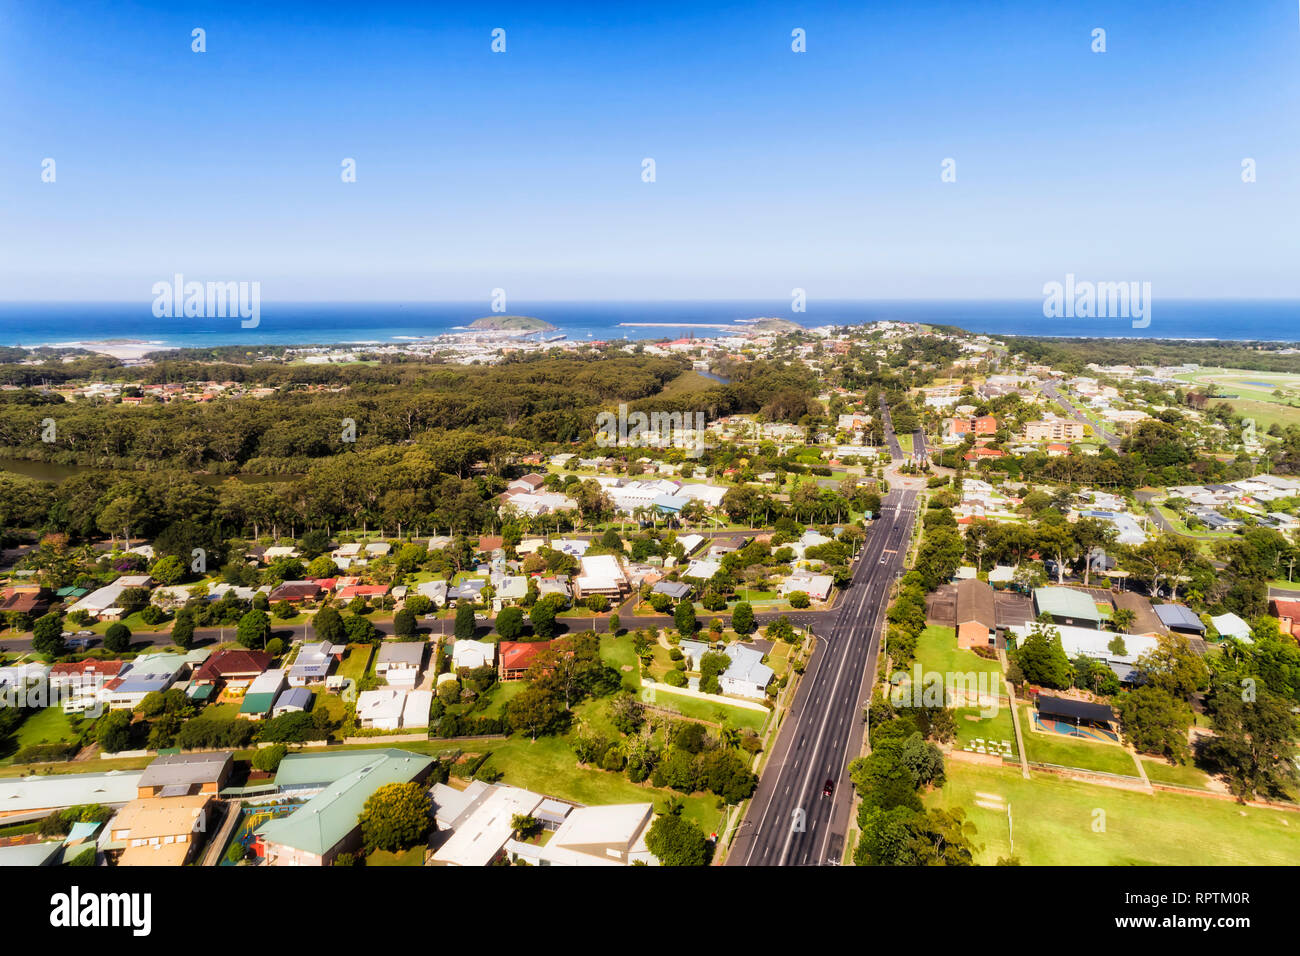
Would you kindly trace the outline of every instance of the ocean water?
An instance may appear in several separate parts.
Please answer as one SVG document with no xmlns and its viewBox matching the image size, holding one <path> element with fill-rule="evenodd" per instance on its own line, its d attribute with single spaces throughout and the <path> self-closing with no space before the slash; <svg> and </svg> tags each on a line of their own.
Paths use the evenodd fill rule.
<svg viewBox="0 0 1300 956">
<path fill-rule="evenodd" d="M 806 312 L 791 313 L 789 301 L 511 302 L 509 312 L 541 318 L 557 326 L 557 333 L 574 340 L 653 339 L 725 334 L 727 329 L 744 330 L 743 320 L 769 315 L 794 320 L 805 326 L 853 325 L 881 320 L 915 321 L 956 326 L 972 332 L 1007 335 L 1284 341 L 1300 342 L 1300 300 L 1155 300 L 1148 327 L 1135 330 L 1128 318 L 1044 318 L 1041 300 L 1003 301 L 809 301 Z M 150 301 L 135 303 L 0 303 L 0 345 L 41 345 L 118 340 L 146 341 L 162 347 L 363 343 L 401 343 L 452 332 L 489 313 L 484 303 L 262 303 L 258 328 L 242 329 L 239 318 L 160 318 L 153 316 Z"/>
</svg>

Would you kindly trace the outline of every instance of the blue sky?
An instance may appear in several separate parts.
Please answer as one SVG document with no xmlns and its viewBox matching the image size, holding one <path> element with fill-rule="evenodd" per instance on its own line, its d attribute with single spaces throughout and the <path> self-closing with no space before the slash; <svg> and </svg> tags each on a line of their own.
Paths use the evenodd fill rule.
<svg viewBox="0 0 1300 956">
<path fill-rule="evenodd" d="M 500 286 L 517 299 L 785 298 L 796 285 L 821 298 L 1038 298 L 1043 283 L 1073 272 L 1082 279 L 1151 281 L 1156 296 L 1300 298 L 1300 17 L 1296 3 L 1014 3 L 542 5 L 0 3 L 0 300 L 140 299 L 162 278 L 259 280 L 267 300 L 478 300 Z M 192 28 L 207 30 L 207 53 L 190 52 Z M 807 53 L 790 52 L 790 31 L 807 30 Z M 343 158 L 356 158 L 357 183 L 340 182 Z M 490 32 L 506 29 L 507 53 L 490 52 Z M 1241 183 L 1241 160 L 1257 161 L 1258 182 Z M 1091 52 L 1091 30 L 1106 29 L 1107 53 Z M 957 182 L 940 182 L 941 161 L 956 159 Z M 657 182 L 641 182 L 642 158 L 656 160 Z M 41 183 L 41 161 L 55 159 L 57 182 Z"/>
</svg>

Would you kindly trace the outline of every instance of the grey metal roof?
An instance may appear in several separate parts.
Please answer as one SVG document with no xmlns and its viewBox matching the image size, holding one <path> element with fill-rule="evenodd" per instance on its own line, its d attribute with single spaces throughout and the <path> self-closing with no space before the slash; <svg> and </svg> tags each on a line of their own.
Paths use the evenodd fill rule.
<svg viewBox="0 0 1300 956">
<path fill-rule="evenodd" d="M 1156 605 L 1154 609 L 1163 624 L 1172 629 L 1179 628 L 1192 630 L 1203 634 L 1206 628 L 1197 615 L 1185 606 L 1172 604 Z"/>
<path fill-rule="evenodd" d="M 172 754 L 159 756 L 144 770 L 139 781 L 139 787 L 165 787 L 173 785 L 187 785 L 217 781 L 223 769 L 233 759 L 233 753 L 228 751 Z"/>
</svg>

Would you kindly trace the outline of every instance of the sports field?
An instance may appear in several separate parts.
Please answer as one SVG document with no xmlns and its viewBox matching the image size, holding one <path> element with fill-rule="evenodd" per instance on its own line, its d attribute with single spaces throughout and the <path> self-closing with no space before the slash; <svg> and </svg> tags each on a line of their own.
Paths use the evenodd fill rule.
<svg viewBox="0 0 1300 956">
<path fill-rule="evenodd" d="M 1255 419 L 1257 429 L 1265 430 L 1274 423 L 1281 425 L 1300 424 L 1300 374 L 1216 368 L 1205 368 L 1177 376 L 1178 380 L 1198 385 L 1216 385 L 1220 394 L 1236 396 L 1232 399 L 1226 399 L 1239 414 Z"/>
<path fill-rule="evenodd" d="M 1025 781 L 1016 769 L 978 766 L 947 761 L 947 785 L 926 797 L 927 806 L 962 807 L 976 827 L 977 863 L 990 864 L 1010 855 L 1007 804 L 1010 804 L 1015 855 L 1024 865 L 1300 865 L 1300 813 L 1243 807 L 1231 801 L 1161 792 L 1149 794 L 1084 783 L 1037 773 Z"/>
</svg>

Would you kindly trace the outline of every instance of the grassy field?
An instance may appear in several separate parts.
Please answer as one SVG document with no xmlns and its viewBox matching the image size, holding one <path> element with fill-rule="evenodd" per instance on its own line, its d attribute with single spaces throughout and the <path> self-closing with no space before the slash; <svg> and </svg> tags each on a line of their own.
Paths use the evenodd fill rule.
<svg viewBox="0 0 1300 956">
<path fill-rule="evenodd" d="M 505 783 L 589 805 L 621 803 L 654 802 L 661 807 L 670 796 L 682 796 L 675 792 L 631 783 L 623 774 L 579 767 L 568 739 L 561 737 L 540 738 L 534 742 L 525 736 L 515 736 L 505 741 L 474 745 L 479 752 L 490 751 L 492 755 L 486 766 L 502 771 Z M 683 796 L 683 814 L 697 823 L 708 833 L 713 832 L 721 820 L 721 812 L 716 805 L 717 798 L 710 796 Z"/>
<path fill-rule="evenodd" d="M 640 665 L 631 636 L 626 635 L 616 638 L 607 635 L 600 638 L 600 656 L 603 662 L 621 672 L 624 687 L 635 692 L 641 688 Z"/>
<path fill-rule="evenodd" d="M 976 827 L 977 863 L 989 865 L 1010 854 L 1006 803 L 1010 803 L 1016 855 L 1024 865 L 1294 865 L 1300 861 L 1300 814 L 1242 807 L 1233 802 L 1181 794 L 1127 791 L 1037 774 L 1025 781 L 1014 768 L 991 768 L 954 762 L 949 762 L 946 786 L 926 797 L 929 806 L 962 807 Z M 993 810 L 977 806 L 975 800 L 1001 806 Z"/>
<path fill-rule="evenodd" d="M 993 717 L 981 718 L 979 709 L 975 707 L 959 707 L 954 710 L 957 732 L 956 749 L 963 749 L 966 744 L 978 738 L 999 743 L 1004 740 L 1010 742 L 1012 755 L 1018 753 L 1012 717 L 1009 705 L 1003 705 Z"/>
<path fill-rule="evenodd" d="M 1149 779 L 1154 782 L 1201 788 L 1206 788 L 1210 778 L 1206 773 L 1192 765 L 1174 766 L 1158 759 L 1143 757 L 1142 764 Z"/>
<path fill-rule="evenodd" d="M 365 866 L 423 866 L 426 847 L 420 844 L 399 854 L 383 850 L 372 851 L 365 859 Z"/>
<path fill-rule="evenodd" d="M 26 718 L 19 727 L 13 738 L 13 745 L 15 754 L 27 747 L 44 743 L 71 743 L 75 738 L 69 716 L 63 712 L 62 707 L 47 707 L 36 711 Z M 12 763 L 11 757 L 0 763 Z"/>
<path fill-rule="evenodd" d="M 684 716 L 716 723 L 728 724 L 736 728 L 760 731 L 766 724 L 771 712 L 726 705 L 724 699 L 708 700 L 672 693 L 670 688 L 658 684 L 654 701 L 654 706 L 672 710 Z"/>
<path fill-rule="evenodd" d="M 931 625 L 926 627 L 917 640 L 915 658 L 925 672 L 954 673 L 1000 673 L 999 661 L 983 658 L 969 650 L 956 647 L 955 628 Z"/>
<path fill-rule="evenodd" d="M 1239 397 L 1225 400 L 1239 414 L 1254 419 L 1258 430 L 1263 431 L 1275 423 L 1285 428 L 1289 425 L 1300 425 L 1300 408 L 1293 403 L 1300 402 L 1300 375 L 1285 373 L 1213 368 L 1203 369 L 1177 376 L 1181 380 L 1198 385 L 1215 384 L 1220 393 Z"/>
</svg>

